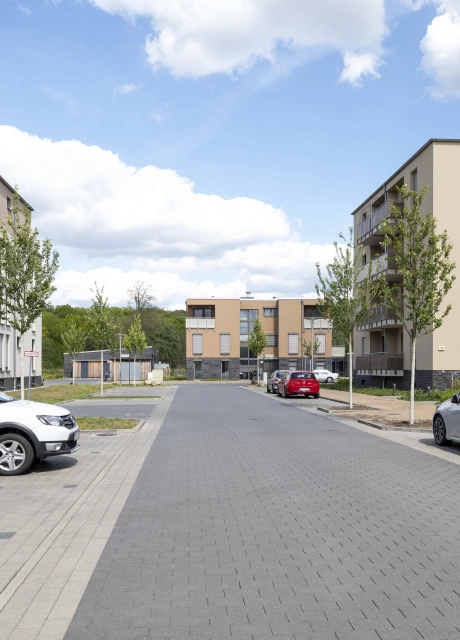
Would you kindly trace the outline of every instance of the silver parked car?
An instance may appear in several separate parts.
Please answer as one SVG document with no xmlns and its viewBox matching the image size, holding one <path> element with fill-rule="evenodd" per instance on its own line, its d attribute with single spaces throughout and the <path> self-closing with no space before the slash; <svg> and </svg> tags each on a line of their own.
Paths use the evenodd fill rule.
<svg viewBox="0 0 460 640">
<path fill-rule="evenodd" d="M 452 444 L 453 441 L 460 442 L 460 392 L 457 392 L 449 399 L 440 404 L 436 409 L 433 418 L 433 433 L 436 444 L 440 446 L 446 446 Z"/>
<path fill-rule="evenodd" d="M 278 383 L 281 378 L 289 372 L 288 370 L 275 370 L 270 376 L 267 381 L 267 393 L 277 393 L 278 389 Z"/>
</svg>

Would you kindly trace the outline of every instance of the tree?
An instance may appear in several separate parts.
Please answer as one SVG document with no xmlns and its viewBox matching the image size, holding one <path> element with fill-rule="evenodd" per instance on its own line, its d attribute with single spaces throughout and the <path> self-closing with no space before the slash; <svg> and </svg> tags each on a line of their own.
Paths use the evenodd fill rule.
<svg viewBox="0 0 460 640">
<path fill-rule="evenodd" d="M 140 315 L 135 315 L 134 319 L 124 339 L 124 347 L 133 355 L 134 363 L 134 386 L 136 386 L 135 366 L 136 362 L 136 356 L 142 352 L 147 346 L 145 335 L 140 320 Z"/>
<path fill-rule="evenodd" d="M 50 240 L 39 241 L 38 230 L 31 225 L 31 211 L 22 201 L 16 188 L 13 197 L 12 213 L 7 216 L 6 222 L 0 228 L 0 267 L 2 276 L 3 298 L 4 307 L 11 326 L 19 333 L 20 357 L 21 399 L 24 399 L 24 335 L 45 310 L 52 293 L 57 289 L 52 285 L 59 265 L 57 252 L 53 250 Z"/>
<path fill-rule="evenodd" d="M 152 286 L 144 281 L 138 280 L 133 286 L 127 290 L 128 294 L 128 305 L 139 312 L 146 308 L 152 307 L 155 300 L 156 302 L 156 297 L 152 290 Z"/>
<path fill-rule="evenodd" d="M 72 321 L 67 331 L 61 335 L 62 340 L 64 347 L 67 351 L 72 359 L 72 384 L 75 385 L 75 363 L 77 354 L 85 349 L 87 340 L 86 334 L 77 327 L 76 323 Z"/>
<path fill-rule="evenodd" d="M 90 289 L 93 294 L 92 303 L 88 317 L 88 324 L 90 333 L 101 351 L 101 398 L 103 395 L 103 376 L 103 350 L 112 348 L 115 340 L 116 327 L 110 320 L 110 309 L 108 305 L 108 298 L 104 297 L 104 286 L 99 290 L 97 283 L 95 282 L 95 289 Z"/>
<path fill-rule="evenodd" d="M 320 345 L 318 341 L 317 343 L 316 341 L 312 344 L 311 342 L 307 342 L 304 340 L 302 344 L 305 356 L 310 359 L 310 366 L 312 371 L 313 369 L 313 358 L 317 353 L 319 349 Z"/>
<path fill-rule="evenodd" d="M 267 337 L 263 330 L 261 323 L 257 318 L 254 322 L 253 329 L 249 335 L 248 344 L 249 350 L 256 356 L 257 360 L 257 381 L 259 381 L 259 358 L 261 354 L 267 345 Z"/>
<path fill-rule="evenodd" d="M 368 277 L 358 281 L 362 269 L 361 264 L 363 249 L 359 247 L 353 252 L 353 229 L 350 228 L 348 241 L 342 233 L 338 236 L 345 243 L 345 247 L 334 241 L 335 252 L 334 261 L 326 266 L 326 276 L 322 275 L 319 263 L 316 265 L 319 282 L 316 286 L 316 291 L 319 299 L 316 306 L 322 315 L 332 321 L 334 329 L 344 336 L 348 345 L 350 378 L 349 379 L 349 407 L 353 409 L 353 338 L 355 327 L 363 321 L 372 311 L 373 286 L 370 272 L 371 263 L 368 268 Z"/>
<path fill-rule="evenodd" d="M 386 220 L 382 223 L 380 231 L 384 237 L 381 245 L 385 250 L 390 249 L 394 252 L 394 261 L 399 272 L 403 278 L 403 288 L 397 283 L 390 284 L 384 275 L 377 282 L 379 295 L 389 310 L 393 311 L 404 327 L 411 340 L 411 371 L 409 425 L 414 423 L 415 364 L 417 340 L 422 336 L 433 332 L 440 327 L 451 309 L 450 303 L 441 311 L 443 299 L 451 288 L 456 277 L 452 273 L 456 265 L 449 259 L 453 246 L 449 241 L 446 231 L 436 234 L 437 221 L 430 213 L 422 214 L 421 209 L 427 190 L 427 186 L 419 192 L 409 190 L 406 184 L 398 190 L 404 203 L 413 203 L 401 210 L 394 206 L 392 211 L 393 223 Z"/>
</svg>

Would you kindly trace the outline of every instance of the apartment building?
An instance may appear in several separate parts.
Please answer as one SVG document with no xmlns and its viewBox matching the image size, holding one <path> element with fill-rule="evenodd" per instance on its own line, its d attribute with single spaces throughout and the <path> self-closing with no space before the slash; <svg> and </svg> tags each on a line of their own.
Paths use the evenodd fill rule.
<svg viewBox="0 0 460 640">
<path fill-rule="evenodd" d="M 316 306 L 316 300 L 280 299 L 257 300 L 250 297 L 236 299 L 221 299 L 217 298 L 187 299 L 186 304 L 186 372 L 188 380 L 213 379 L 226 379 L 231 380 L 246 379 L 257 369 L 257 360 L 249 350 L 248 341 L 255 320 L 259 319 L 269 342 L 259 361 L 261 378 L 264 371 L 268 374 L 277 369 L 295 369 L 310 368 L 309 358 L 302 358 L 302 341 L 318 343 L 319 348 L 314 360 L 314 368 L 325 368 L 331 370 L 343 366 L 343 347 L 332 348 L 332 329 L 329 322 L 320 316 Z"/>
<path fill-rule="evenodd" d="M 406 183 L 411 190 L 417 191 L 426 186 L 430 187 L 423 204 L 422 213 L 432 213 L 437 219 L 439 232 L 445 229 L 454 246 L 452 257 L 460 270 L 460 245 L 458 229 L 458 182 L 460 174 L 460 139 L 431 139 L 408 160 L 359 206 L 353 211 L 355 243 L 364 247 L 363 263 L 368 266 L 361 270 L 358 279 L 367 277 L 370 261 L 373 278 L 383 274 L 390 281 L 405 285 L 395 263 L 391 248 L 382 254 L 380 226 L 384 219 L 392 220 L 392 206 L 403 207 L 397 189 Z M 402 324 L 384 305 L 379 304 L 373 313 L 355 331 L 355 380 L 357 384 L 379 386 L 396 384 L 397 388 L 408 389 L 410 382 L 411 345 L 409 337 Z M 417 370 L 415 384 L 417 388 L 448 388 L 460 373 L 460 345 L 456 329 L 460 324 L 460 276 L 445 299 L 445 304 L 452 303 L 452 310 L 439 330 L 421 338 L 417 344 L 416 366 Z"/>
<path fill-rule="evenodd" d="M 16 388 L 20 387 L 20 355 L 19 334 L 10 326 L 8 317 L 0 317 L 0 389 L 9 390 L 14 388 L 14 380 L 16 377 Z M 32 359 L 32 376 L 31 383 L 36 384 L 41 384 L 42 372 L 42 322 L 41 317 L 36 320 L 31 330 L 24 337 L 24 350 L 39 351 L 39 357 Z M 0 223 L 4 222 L 7 216 L 12 211 L 14 188 L 0 175 Z M 29 376 L 29 358 L 24 358 L 24 375 Z M 21 198 L 22 203 L 32 212 L 32 207 Z"/>
</svg>

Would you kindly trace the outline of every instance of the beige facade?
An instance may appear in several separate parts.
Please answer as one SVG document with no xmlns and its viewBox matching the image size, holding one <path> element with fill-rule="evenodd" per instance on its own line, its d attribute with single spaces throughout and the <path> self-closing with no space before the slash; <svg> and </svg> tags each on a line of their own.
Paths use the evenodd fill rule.
<svg viewBox="0 0 460 640">
<path fill-rule="evenodd" d="M 364 246 L 367 266 L 372 261 L 372 273 L 376 275 L 383 270 L 388 280 L 404 284 L 389 251 L 378 260 L 374 257 L 382 251 L 380 244 L 383 238 L 379 233 L 379 226 L 383 219 L 391 218 L 392 205 L 402 206 L 396 187 L 406 184 L 413 190 L 419 190 L 428 185 L 429 189 L 424 201 L 422 212 L 431 213 L 437 218 L 438 232 L 445 230 L 454 246 L 452 257 L 460 270 L 460 244 L 458 240 L 458 181 L 460 174 L 460 140 L 446 140 L 434 139 L 429 141 L 353 212 L 355 244 Z M 408 388 L 410 376 L 410 340 L 401 323 L 383 306 L 379 305 L 373 314 L 355 331 L 355 376 L 358 384 L 383 384 L 382 376 L 387 384 L 397 384 L 398 388 Z M 456 329 L 460 323 L 460 276 L 456 280 L 444 303 L 452 303 L 452 310 L 439 330 L 420 339 L 417 345 L 416 368 L 416 387 L 425 388 L 430 387 L 445 388 L 451 385 L 452 377 L 460 373 L 460 348 Z M 362 277 L 367 276 L 367 268 L 362 270 Z"/>
<path fill-rule="evenodd" d="M 7 317 L 0 317 L 0 388 L 7 389 L 12 389 L 14 385 L 14 376 L 19 385 L 20 369 L 20 350 L 18 346 L 18 336 L 16 332 L 11 326 Z M 24 350 L 38 351 L 40 356 L 32 359 L 32 383 L 41 383 L 42 369 L 42 320 L 40 316 L 33 325 L 31 330 L 24 335 Z M 0 175 L 0 224 L 5 221 L 12 208 L 14 190 Z M 24 358 L 24 375 L 29 376 L 29 358 Z M 32 207 L 21 199 L 23 204 L 33 211 Z M 29 382 L 26 378 L 25 385 Z"/>
<path fill-rule="evenodd" d="M 246 378 L 257 368 L 257 361 L 248 349 L 248 338 L 255 319 L 259 319 L 268 339 L 268 344 L 260 358 L 260 373 L 265 372 L 269 373 L 276 369 L 290 369 L 310 368 L 309 358 L 302 359 L 302 342 L 319 342 L 321 346 L 315 357 L 314 368 L 333 368 L 332 330 L 330 323 L 320 316 L 316 308 L 316 300 L 280 299 L 256 300 L 252 298 L 230 299 L 204 298 L 202 299 L 187 299 L 186 304 L 186 343 L 187 379 L 235 379 Z"/>
</svg>

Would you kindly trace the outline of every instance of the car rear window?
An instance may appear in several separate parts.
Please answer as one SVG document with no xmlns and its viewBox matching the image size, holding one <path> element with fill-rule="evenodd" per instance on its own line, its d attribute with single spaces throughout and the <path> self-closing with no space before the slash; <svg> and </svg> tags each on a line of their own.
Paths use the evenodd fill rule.
<svg viewBox="0 0 460 640">
<path fill-rule="evenodd" d="M 314 378 L 314 375 L 311 373 L 303 372 L 299 372 L 301 373 L 292 373 L 291 375 L 291 379 L 310 379 Z"/>
</svg>

